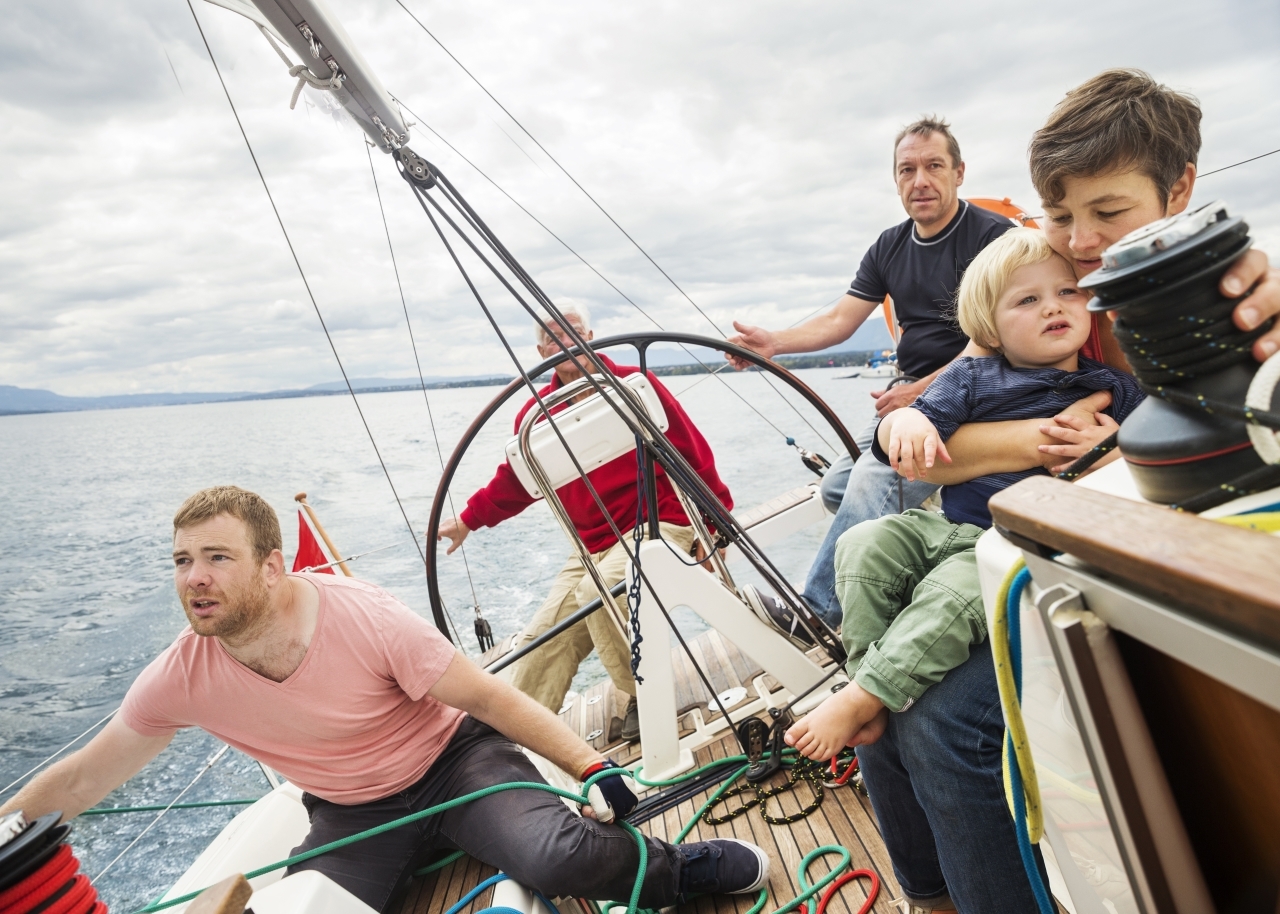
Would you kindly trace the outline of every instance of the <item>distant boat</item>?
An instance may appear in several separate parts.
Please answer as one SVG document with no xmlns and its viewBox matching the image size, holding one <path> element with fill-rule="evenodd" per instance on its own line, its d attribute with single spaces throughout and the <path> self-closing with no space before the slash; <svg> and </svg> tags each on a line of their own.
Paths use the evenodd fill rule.
<svg viewBox="0 0 1280 914">
<path fill-rule="evenodd" d="M 871 357 L 866 366 L 840 378 L 841 379 L 864 378 L 891 378 L 900 375 L 897 362 L 896 351 L 886 349 L 876 356 Z"/>
</svg>

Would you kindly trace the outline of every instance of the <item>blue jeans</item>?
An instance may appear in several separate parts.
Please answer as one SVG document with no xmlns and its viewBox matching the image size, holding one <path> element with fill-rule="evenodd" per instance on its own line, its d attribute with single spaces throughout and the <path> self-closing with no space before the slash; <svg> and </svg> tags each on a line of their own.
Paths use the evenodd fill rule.
<svg viewBox="0 0 1280 914">
<path fill-rule="evenodd" d="M 837 461 L 824 477 L 822 487 L 823 501 L 830 505 L 838 495 L 842 476 L 847 480 L 840 495 L 840 506 L 824 539 L 815 556 L 807 577 L 803 594 L 810 607 L 837 633 L 841 626 L 842 612 L 835 594 L 835 550 L 837 541 L 844 532 L 859 523 L 920 506 L 939 487 L 931 483 L 907 481 L 886 465 L 879 462 L 871 453 L 871 442 L 879 420 L 875 419 L 854 439 L 862 454 L 852 465 L 847 457 Z M 899 508 L 899 479 L 901 483 L 902 504 Z"/>
<path fill-rule="evenodd" d="M 1017 848 L 1013 821 L 1006 804 L 1001 771 L 1001 746 L 1005 733 L 989 640 L 973 646 L 969 658 L 926 691 L 907 711 L 890 714 L 886 732 L 877 742 L 857 748 L 860 766 L 898 881 L 909 900 L 926 905 L 949 893 L 960 914 L 1026 914 L 1038 909 Z M 1034 852 L 1047 886 L 1043 863 L 1038 847 Z"/>
</svg>

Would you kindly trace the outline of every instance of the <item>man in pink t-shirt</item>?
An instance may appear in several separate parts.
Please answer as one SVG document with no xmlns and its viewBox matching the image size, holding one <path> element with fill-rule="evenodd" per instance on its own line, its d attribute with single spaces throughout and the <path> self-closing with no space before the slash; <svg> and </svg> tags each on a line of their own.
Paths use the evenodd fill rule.
<svg viewBox="0 0 1280 914">
<path fill-rule="evenodd" d="M 493 785 L 543 780 L 520 745 L 578 778 L 618 768 L 567 729 L 557 716 L 512 687 L 476 667 L 435 628 L 376 586 L 340 577 L 285 574 L 278 517 L 263 499 L 242 489 L 223 485 L 191 495 L 174 518 L 175 584 L 190 626 L 137 677 L 116 716 L 86 747 L 46 770 L 0 809 L 0 815 L 21 809 L 30 820 L 57 809 L 72 819 L 141 770 L 183 727 L 198 726 L 284 775 L 302 789 L 312 829 L 294 855 Z M 392 909 L 415 869 L 439 850 L 461 849 L 543 894 L 605 899 L 628 897 L 639 865 L 639 848 L 614 819 L 627 816 L 637 801 L 621 776 L 607 776 L 595 785 L 581 817 L 548 791 L 521 789 L 503 791 L 303 862 L 290 870 L 317 869 L 380 912 Z M 720 839 L 676 847 L 650 837 L 641 905 L 657 909 L 705 892 L 753 892 L 767 881 L 767 856 L 748 842 Z"/>
</svg>

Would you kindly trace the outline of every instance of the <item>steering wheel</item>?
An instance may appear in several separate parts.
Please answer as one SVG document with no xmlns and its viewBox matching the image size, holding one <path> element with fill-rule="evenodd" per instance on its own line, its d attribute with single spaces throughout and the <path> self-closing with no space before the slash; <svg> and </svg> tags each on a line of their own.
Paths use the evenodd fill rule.
<svg viewBox="0 0 1280 914">
<path fill-rule="evenodd" d="M 662 331 L 651 331 L 616 335 L 589 342 L 593 351 L 629 345 L 638 351 L 640 368 L 647 369 L 646 352 L 653 344 L 668 343 L 711 349 L 737 357 L 776 377 L 797 393 L 816 411 L 835 433 L 854 461 L 861 454 L 852 436 L 832 409 L 807 385 L 788 370 L 750 350 L 722 340 L 692 334 Z M 517 377 L 488 403 L 470 424 L 455 447 L 443 470 L 433 501 L 426 537 L 427 580 L 433 620 L 442 633 L 452 641 L 447 623 L 436 570 L 439 526 L 448 502 L 447 497 L 457 470 L 471 444 L 489 421 L 514 395 L 529 390 L 523 380 Z M 529 370 L 528 377 L 538 378 L 570 356 L 561 351 Z M 579 352 L 575 346 L 569 353 Z"/>
</svg>

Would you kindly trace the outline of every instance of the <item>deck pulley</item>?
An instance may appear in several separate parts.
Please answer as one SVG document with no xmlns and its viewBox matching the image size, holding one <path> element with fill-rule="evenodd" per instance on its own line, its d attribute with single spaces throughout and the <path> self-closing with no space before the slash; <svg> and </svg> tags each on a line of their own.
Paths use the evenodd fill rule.
<svg viewBox="0 0 1280 914">
<path fill-rule="evenodd" d="M 437 180 L 435 172 L 429 162 L 419 156 L 406 146 L 402 146 L 393 153 L 401 167 L 402 175 L 412 184 L 425 189 L 429 189 L 435 187 Z"/>
</svg>

